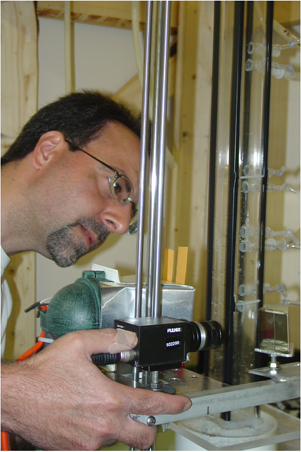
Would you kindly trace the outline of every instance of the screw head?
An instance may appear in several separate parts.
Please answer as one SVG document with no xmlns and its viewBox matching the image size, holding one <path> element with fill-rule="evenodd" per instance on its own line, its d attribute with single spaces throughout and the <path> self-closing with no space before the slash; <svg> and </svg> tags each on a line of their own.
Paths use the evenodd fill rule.
<svg viewBox="0 0 301 452">
<path fill-rule="evenodd" d="M 146 421 L 147 425 L 150 426 L 154 426 L 156 423 L 156 418 L 153 416 L 149 416 Z"/>
</svg>

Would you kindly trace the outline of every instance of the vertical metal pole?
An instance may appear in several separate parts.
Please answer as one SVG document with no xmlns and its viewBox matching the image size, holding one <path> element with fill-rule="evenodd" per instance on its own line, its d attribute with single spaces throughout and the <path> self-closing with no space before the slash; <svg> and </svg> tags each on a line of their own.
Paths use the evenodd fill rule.
<svg viewBox="0 0 301 452">
<path fill-rule="evenodd" d="M 151 167 L 150 190 L 149 242 L 149 256 L 147 306 L 147 316 L 156 316 L 161 314 L 159 311 L 161 291 L 161 258 L 162 230 L 164 177 L 165 155 L 165 131 L 167 104 L 168 84 L 169 42 L 169 34 L 171 1 L 163 1 L 157 3 L 157 18 L 158 36 L 156 58 L 154 97 L 154 112 L 151 149 Z"/>
<path fill-rule="evenodd" d="M 154 51 L 155 55 L 154 72 L 154 84 L 153 115 L 151 141 L 150 170 L 149 207 L 148 257 L 147 286 L 146 303 L 146 316 L 152 316 L 152 311 L 154 292 L 155 257 L 155 253 L 157 238 L 157 231 L 155 221 L 155 217 L 157 210 L 158 168 L 158 136 L 159 132 L 158 125 L 158 113 L 160 93 L 160 86 L 159 82 L 160 72 L 160 58 L 161 48 L 160 29 L 161 17 L 161 3 L 156 2 L 156 19 L 155 23 L 156 27 L 155 34 L 155 46 Z"/>
<path fill-rule="evenodd" d="M 150 123 L 149 112 L 150 86 L 151 66 L 151 50 L 152 32 L 153 10 L 153 2 L 148 0 L 146 11 L 145 45 L 144 52 L 144 80 L 142 106 L 141 142 L 140 161 L 139 204 L 138 202 L 139 210 L 138 233 L 137 254 L 136 264 L 137 274 L 137 283 L 135 295 L 135 317 L 141 317 L 142 291 L 143 282 L 142 279 L 143 273 L 144 231 L 144 227 L 146 200 L 146 178 L 147 158 L 149 146 L 149 121 Z"/>
<path fill-rule="evenodd" d="M 156 227 L 158 232 L 157 236 L 156 253 L 155 255 L 156 263 L 153 306 L 152 311 L 152 315 L 155 316 L 161 315 L 160 303 L 162 271 L 162 255 L 161 251 L 162 245 L 163 206 L 164 200 L 164 179 L 165 165 L 166 143 L 166 125 L 167 111 L 168 89 L 169 52 L 170 22 L 171 1 L 162 2 L 162 26 L 161 36 L 162 42 L 162 52 L 160 56 L 160 65 L 161 69 L 160 86 L 161 95 L 159 101 L 159 106 L 158 110 L 159 116 L 159 135 L 158 139 L 159 151 L 158 184 L 158 212 L 156 219 L 157 223 Z"/>
</svg>

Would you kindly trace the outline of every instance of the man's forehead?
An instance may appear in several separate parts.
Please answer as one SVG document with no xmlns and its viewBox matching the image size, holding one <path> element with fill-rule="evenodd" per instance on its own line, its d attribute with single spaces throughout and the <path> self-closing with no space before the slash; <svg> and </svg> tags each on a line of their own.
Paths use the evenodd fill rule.
<svg viewBox="0 0 301 452">
<path fill-rule="evenodd" d="M 115 134 L 118 133 L 122 135 L 132 135 L 139 140 L 140 140 L 136 133 L 134 132 L 128 127 L 120 122 L 116 121 L 108 121 L 106 125 L 103 128 L 102 134 L 111 133 L 111 132 Z"/>
<path fill-rule="evenodd" d="M 133 152 L 140 151 L 140 139 L 134 132 L 124 125 L 118 122 L 109 122 L 103 129 L 99 136 L 95 141 L 97 141 L 101 144 L 111 145 L 116 147 L 116 152 L 122 152 L 124 148 L 133 147 Z"/>
</svg>

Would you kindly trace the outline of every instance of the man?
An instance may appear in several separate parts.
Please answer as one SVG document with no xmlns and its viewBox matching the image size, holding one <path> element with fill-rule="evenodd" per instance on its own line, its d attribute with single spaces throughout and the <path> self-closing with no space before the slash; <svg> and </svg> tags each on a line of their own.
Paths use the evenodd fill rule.
<svg viewBox="0 0 301 452">
<path fill-rule="evenodd" d="M 63 267 L 74 264 L 79 257 L 101 245 L 110 232 L 126 233 L 135 212 L 138 193 L 140 138 L 139 122 L 122 106 L 96 92 L 81 92 L 66 96 L 40 110 L 25 126 L 20 135 L 2 160 L 2 251 L 6 262 L 9 255 L 28 250 L 36 251 Z M 156 437 L 156 430 L 131 419 L 130 413 L 145 414 L 175 413 L 187 410 L 192 402 L 184 396 L 175 396 L 129 387 L 113 382 L 101 373 L 91 360 L 91 354 L 106 352 L 114 353 L 134 348 L 137 343 L 136 334 L 107 329 L 75 332 L 61 337 L 37 355 L 24 361 L 2 366 L 2 430 L 14 433 L 40 448 L 55 450 L 93 450 L 116 441 L 121 441 L 135 448 L 148 449 Z"/>
</svg>

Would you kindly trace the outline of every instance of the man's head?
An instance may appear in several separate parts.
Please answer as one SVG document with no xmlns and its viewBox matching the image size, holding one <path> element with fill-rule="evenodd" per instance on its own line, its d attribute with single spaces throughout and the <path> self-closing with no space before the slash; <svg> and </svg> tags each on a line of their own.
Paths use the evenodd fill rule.
<svg viewBox="0 0 301 452">
<path fill-rule="evenodd" d="M 1 166 L 12 160 L 20 160 L 33 150 L 39 139 L 44 133 L 55 130 L 61 132 L 65 138 L 81 148 L 99 136 L 103 128 L 111 121 L 119 122 L 127 127 L 140 138 L 140 117 L 135 116 L 125 106 L 114 101 L 109 97 L 95 91 L 84 91 L 69 94 L 42 108 L 26 123 L 18 137 L 6 153 L 1 159 Z"/>
<path fill-rule="evenodd" d="M 10 207 L 14 204 L 15 208 L 8 208 L 4 220 L 8 217 L 10 225 L 20 234 L 10 234 L 7 254 L 30 249 L 54 260 L 59 266 L 70 266 L 81 256 L 101 245 L 110 232 L 123 233 L 127 231 L 133 212 L 133 204 L 137 202 L 138 196 L 140 146 L 140 122 L 127 109 L 98 93 L 84 92 L 69 95 L 42 109 L 26 124 L 21 133 L 4 158 L 3 172 L 5 185 L 2 192 L 11 191 Z M 129 195 L 130 202 L 122 203 L 119 197 L 112 196 L 112 181 L 117 174 L 124 176 L 123 180 L 128 180 L 133 192 Z M 115 190 L 119 190 L 118 179 Z M 26 246 L 23 245 L 26 234 Z M 15 236 L 15 242 L 10 241 Z"/>
</svg>

